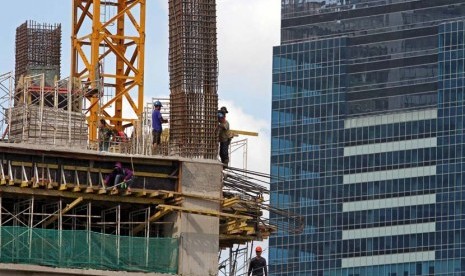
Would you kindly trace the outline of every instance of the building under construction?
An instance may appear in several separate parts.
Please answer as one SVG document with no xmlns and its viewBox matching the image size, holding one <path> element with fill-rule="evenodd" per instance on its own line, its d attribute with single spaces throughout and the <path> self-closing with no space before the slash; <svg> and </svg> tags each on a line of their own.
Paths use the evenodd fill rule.
<svg viewBox="0 0 465 276">
<path fill-rule="evenodd" d="M 302 223 L 298 217 L 268 206 L 266 202 L 268 191 L 265 186 L 268 176 L 240 169 L 226 168 L 217 160 L 216 128 L 217 94 L 216 5 L 214 0 L 169 0 L 170 52 L 170 78 L 169 125 L 163 135 L 160 151 L 152 155 L 151 119 L 152 103 L 143 104 L 143 85 L 145 38 L 145 0 L 93 1 L 73 0 L 71 78 L 60 79 L 60 42 L 53 41 L 61 36 L 60 25 L 42 25 L 29 22 L 17 29 L 15 86 L 0 90 L 3 107 L 3 132 L 0 150 L 0 275 L 136 275 L 140 273 L 190 275 L 218 275 L 218 254 L 222 249 L 266 238 L 279 228 L 289 231 L 301 231 Z M 134 172 L 130 191 L 112 188 L 104 179 L 113 171 L 115 161 Z M 97 122 L 104 119 L 114 131 L 108 151 L 101 151 Z M 263 215 L 264 210 L 285 217 L 283 225 L 271 225 Z M 0 75 L 0 82 L 12 82 L 13 74 Z M 121 132 L 128 134 L 125 140 L 115 134 Z M 136 114 L 133 118 L 127 117 L 123 110 Z"/>
</svg>

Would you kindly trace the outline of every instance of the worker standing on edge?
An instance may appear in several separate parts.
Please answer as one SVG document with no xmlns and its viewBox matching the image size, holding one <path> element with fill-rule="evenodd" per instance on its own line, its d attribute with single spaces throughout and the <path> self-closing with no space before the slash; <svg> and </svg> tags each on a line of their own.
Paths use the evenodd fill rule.
<svg viewBox="0 0 465 276">
<path fill-rule="evenodd" d="M 267 268 L 267 264 L 265 258 L 261 257 L 262 252 L 262 248 L 260 246 L 256 246 L 256 257 L 253 258 L 250 262 L 248 271 L 247 275 L 258 276 L 268 276 Z"/>
<path fill-rule="evenodd" d="M 152 146 L 153 152 L 151 153 L 155 154 L 158 147 L 161 142 L 162 126 L 163 123 L 167 123 L 169 121 L 165 119 L 162 116 L 161 112 L 160 112 L 162 105 L 160 101 L 156 101 L 155 103 L 154 101 L 154 109 L 152 113 L 152 132 L 153 142 Z"/>
<path fill-rule="evenodd" d="M 232 138 L 232 134 L 230 130 L 229 123 L 226 119 L 226 115 L 227 111 L 225 107 L 224 108 L 225 112 L 220 109 L 218 112 L 218 138 L 220 145 L 219 152 L 220 158 L 222 163 L 227 166 L 229 162 L 229 146 Z"/>
</svg>

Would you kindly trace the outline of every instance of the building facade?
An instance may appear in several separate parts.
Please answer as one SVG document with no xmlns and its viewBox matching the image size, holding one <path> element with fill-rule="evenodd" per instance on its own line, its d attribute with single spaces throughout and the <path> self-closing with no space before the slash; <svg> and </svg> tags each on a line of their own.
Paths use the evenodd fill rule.
<svg viewBox="0 0 465 276">
<path fill-rule="evenodd" d="M 270 239 L 269 263 L 271 275 L 342 275 L 346 276 L 379 275 L 395 276 L 418 275 L 465 275 L 465 120 L 465 81 L 465 0 L 282 0 L 281 45 L 273 48 L 272 128 L 271 173 L 277 177 L 271 183 L 271 204 L 299 214 L 306 220 L 303 233 L 279 232 Z M 272 215 L 270 221 L 281 224 L 287 223 Z"/>
</svg>

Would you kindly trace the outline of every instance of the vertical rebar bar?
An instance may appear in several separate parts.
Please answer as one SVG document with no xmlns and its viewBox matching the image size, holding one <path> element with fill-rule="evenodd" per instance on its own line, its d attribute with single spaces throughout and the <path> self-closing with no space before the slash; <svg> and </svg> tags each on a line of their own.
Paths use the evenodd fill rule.
<svg viewBox="0 0 465 276">
<path fill-rule="evenodd" d="M 169 0 L 169 31 L 170 35 L 169 50 L 171 120 L 170 125 L 170 150 L 176 152 L 185 157 L 215 159 L 217 155 L 216 122 L 216 113 L 218 105 L 217 85 L 218 79 L 216 16 L 216 0 Z"/>
<path fill-rule="evenodd" d="M 16 83 L 20 80 L 20 76 L 32 75 L 33 74 L 43 73 L 47 76 L 46 80 L 46 84 L 51 86 L 56 76 L 60 80 L 61 54 L 61 37 L 62 33 L 61 28 L 61 24 L 41 24 L 34 21 L 27 21 L 16 29 L 16 52 L 15 57 L 16 61 L 15 68 L 15 79 Z"/>
</svg>

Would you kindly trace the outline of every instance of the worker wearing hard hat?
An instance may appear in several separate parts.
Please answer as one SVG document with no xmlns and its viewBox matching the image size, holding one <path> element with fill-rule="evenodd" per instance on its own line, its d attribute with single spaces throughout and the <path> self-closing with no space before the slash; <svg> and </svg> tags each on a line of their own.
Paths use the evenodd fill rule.
<svg viewBox="0 0 465 276">
<path fill-rule="evenodd" d="M 228 112 L 227 108 L 224 106 L 222 106 L 218 111 L 218 113 L 223 113 L 221 114 L 226 115 Z"/>
<path fill-rule="evenodd" d="M 154 104 L 154 109 L 152 113 L 152 138 L 153 136 L 152 144 L 153 152 L 155 155 L 158 145 L 161 143 L 162 125 L 163 123 L 167 123 L 169 121 L 162 117 L 161 110 L 162 105 L 160 101 L 155 101 Z"/>
<path fill-rule="evenodd" d="M 225 113 L 221 112 L 221 108 L 218 112 L 218 128 L 217 126 L 218 132 L 218 138 L 220 145 L 219 152 L 220 158 L 222 163 L 227 166 L 229 162 L 229 147 L 231 140 L 233 136 L 230 130 L 229 123 L 226 119 L 226 117 Z M 227 112 L 226 108 L 224 108 L 226 112 L 227 114 Z"/>
<path fill-rule="evenodd" d="M 250 262 L 247 275 L 258 276 L 268 276 L 266 260 L 262 257 L 261 256 L 262 252 L 262 248 L 260 246 L 256 246 L 256 257 L 253 258 Z"/>
</svg>

